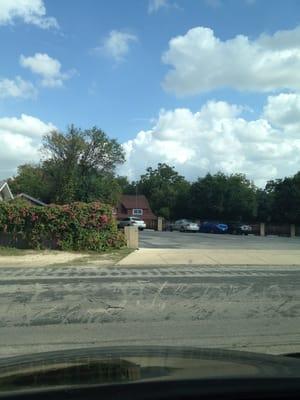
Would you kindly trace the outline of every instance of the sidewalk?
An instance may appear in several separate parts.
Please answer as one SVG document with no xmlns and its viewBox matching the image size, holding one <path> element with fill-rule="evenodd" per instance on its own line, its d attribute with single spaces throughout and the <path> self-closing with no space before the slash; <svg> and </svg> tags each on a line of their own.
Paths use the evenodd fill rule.
<svg viewBox="0 0 300 400">
<path fill-rule="evenodd" d="M 135 251 L 117 263 L 117 265 L 205 265 L 296 265 L 300 266 L 300 250 L 257 250 L 235 249 L 222 250 L 206 249 L 169 249 L 140 249 Z"/>
</svg>

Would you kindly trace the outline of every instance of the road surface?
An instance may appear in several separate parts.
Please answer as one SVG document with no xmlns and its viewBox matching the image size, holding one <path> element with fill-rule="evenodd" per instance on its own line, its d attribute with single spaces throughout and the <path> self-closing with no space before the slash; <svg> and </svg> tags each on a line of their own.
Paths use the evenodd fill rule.
<svg viewBox="0 0 300 400">
<path fill-rule="evenodd" d="M 53 267 L 31 268 L 9 267 L 0 269 L 0 356 L 77 347 L 134 344 L 185 345 L 230 348 L 273 353 L 279 353 L 300 351 L 300 269 L 296 267 L 239 267 L 189 266 L 137 268 L 133 267 L 117 267 L 76 266 L 70 267 Z"/>
<path fill-rule="evenodd" d="M 300 238 L 299 236 L 292 238 L 288 237 L 270 236 L 262 237 L 253 235 L 243 236 L 239 235 L 221 234 L 189 233 L 188 232 L 184 233 L 176 231 L 172 232 L 167 231 L 161 232 L 146 230 L 139 233 L 139 244 L 140 248 L 166 248 L 189 249 L 207 249 L 211 248 L 224 249 L 247 249 L 268 250 L 272 249 L 283 250 L 300 250 Z"/>
</svg>

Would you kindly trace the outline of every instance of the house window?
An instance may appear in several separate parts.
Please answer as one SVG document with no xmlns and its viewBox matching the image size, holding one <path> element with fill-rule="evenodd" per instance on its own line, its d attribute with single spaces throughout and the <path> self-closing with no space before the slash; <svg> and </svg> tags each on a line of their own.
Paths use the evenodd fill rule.
<svg viewBox="0 0 300 400">
<path fill-rule="evenodd" d="M 143 209 L 140 209 L 136 208 L 132 210 L 132 215 L 139 216 L 143 215 Z"/>
</svg>

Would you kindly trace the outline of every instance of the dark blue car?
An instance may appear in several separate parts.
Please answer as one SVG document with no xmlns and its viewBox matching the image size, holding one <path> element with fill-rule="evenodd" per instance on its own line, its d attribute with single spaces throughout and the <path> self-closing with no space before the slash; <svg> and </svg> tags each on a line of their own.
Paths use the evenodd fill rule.
<svg viewBox="0 0 300 400">
<path fill-rule="evenodd" d="M 215 222 L 202 222 L 199 227 L 199 231 L 203 233 L 227 233 L 228 229 L 228 225 L 226 224 Z"/>
</svg>

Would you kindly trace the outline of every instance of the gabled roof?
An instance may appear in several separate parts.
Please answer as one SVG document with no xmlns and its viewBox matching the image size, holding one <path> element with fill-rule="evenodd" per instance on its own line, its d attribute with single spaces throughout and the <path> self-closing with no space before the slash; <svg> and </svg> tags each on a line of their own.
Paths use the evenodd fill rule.
<svg viewBox="0 0 300 400">
<path fill-rule="evenodd" d="M 12 193 L 7 182 L 5 180 L 1 180 L 0 183 L 0 192 L 3 191 L 7 192 L 6 193 L 7 198 L 8 196 L 8 199 L 12 199 L 14 198 Z"/>
<path fill-rule="evenodd" d="M 46 206 L 47 204 L 31 196 L 24 193 L 21 193 L 17 195 L 16 198 L 24 198 L 38 205 L 42 206 Z"/>
<path fill-rule="evenodd" d="M 5 180 L 0 180 L 0 191 L 6 182 Z"/>
<path fill-rule="evenodd" d="M 120 198 L 120 203 L 126 211 L 127 210 L 131 210 L 136 208 L 141 209 L 143 209 L 143 218 L 146 219 L 156 219 L 156 217 L 153 213 L 150 207 L 149 203 L 147 199 L 144 195 L 122 195 L 121 200 Z M 121 218 L 128 217 L 128 214 L 124 213 L 124 210 L 123 210 L 119 208 L 118 213 L 118 217 Z"/>
<path fill-rule="evenodd" d="M 121 202 L 126 209 L 140 208 L 141 209 L 147 209 L 151 210 L 150 207 L 149 203 L 147 199 L 144 195 L 122 195 L 120 202 Z"/>
</svg>

